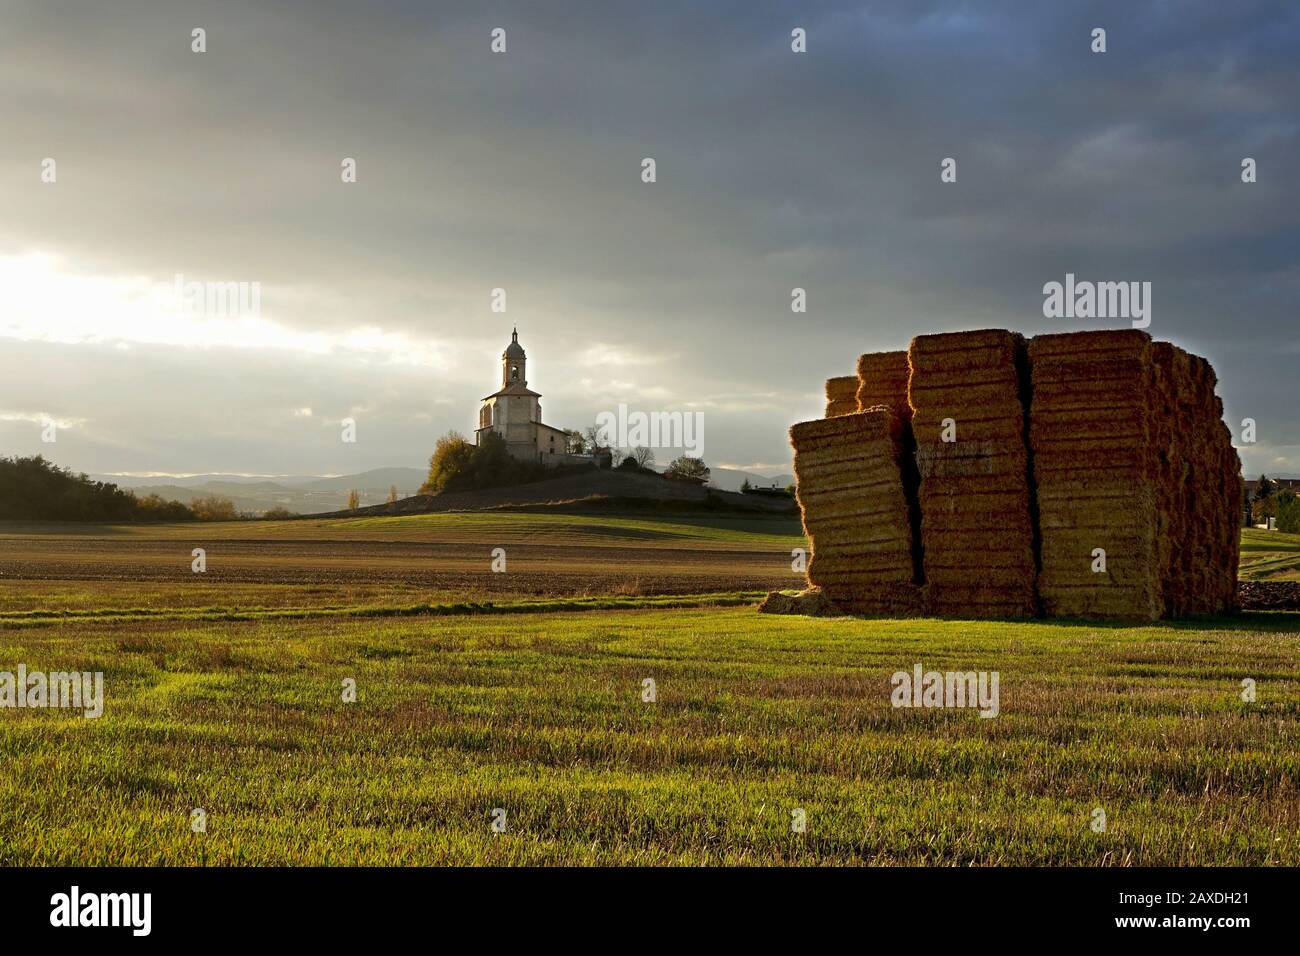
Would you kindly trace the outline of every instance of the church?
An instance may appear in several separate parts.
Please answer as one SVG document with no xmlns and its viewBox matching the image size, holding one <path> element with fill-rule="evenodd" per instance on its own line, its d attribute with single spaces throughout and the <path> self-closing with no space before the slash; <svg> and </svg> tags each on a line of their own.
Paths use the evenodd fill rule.
<svg viewBox="0 0 1300 956">
<path fill-rule="evenodd" d="M 505 440 L 509 454 L 518 459 L 552 466 L 592 461 L 591 457 L 570 454 L 566 430 L 544 424 L 541 419 L 540 394 L 527 388 L 525 351 L 518 341 L 518 334 L 515 328 L 510 343 L 502 354 L 501 384 L 498 390 L 482 399 L 479 415 L 479 426 L 474 434 L 477 445 L 488 432 L 496 432 Z"/>
</svg>

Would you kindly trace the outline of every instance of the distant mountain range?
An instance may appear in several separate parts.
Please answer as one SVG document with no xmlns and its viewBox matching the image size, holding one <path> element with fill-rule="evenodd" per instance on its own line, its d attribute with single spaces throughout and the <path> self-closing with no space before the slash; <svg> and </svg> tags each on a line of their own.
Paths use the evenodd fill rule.
<svg viewBox="0 0 1300 956">
<path fill-rule="evenodd" d="M 351 475 L 327 477 L 317 476 L 257 476 L 226 474 L 208 474 L 181 476 L 141 476 L 100 474 L 90 475 L 96 480 L 111 482 L 142 495 L 154 494 L 188 503 L 194 497 L 216 495 L 231 499 L 240 512 L 257 514 L 279 506 L 300 514 L 335 511 L 346 507 L 349 490 L 357 489 L 362 505 L 379 504 L 386 500 L 391 486 L 396 486 L 399 498 L 415 495 L 427 475 L 427 469 L 403 467 L 385 467 Z"/>
<path fill-rule="evenodd" d="M 774 476 L 765 476 L 746 471 L 716 467 L 711 467 L 710 472 L 710 483 L 721 490 L 734 491 L 740 491 L 744 481 L 748 480 L 751 486 L 760 487 L 770 487 L 774 485 L 783 488 L 794 482 L 794 476 L 790 474 L 781 474 Z"/>
<path fill-rule="evenodd" d="M 229 498 L 241 513 L 260 514 L 277 506 L 299 514 L 337 511 L 346 507 L 349 490 L 357 489 L 362 506 L 380 504 L 387 500 L 391 486 L 396 486 L 398 498 L 415 495 L 427 476 L 427 469 L 407 467 L 386 467 L 344 476 L 245 475 L 216 473 L 181 476 L 154 476 L 93 474 L 92 479 L 113 483 L 142 495 L 156 494 L 165 499 L 187 502 L 196 497 L 214 495 Z M 785 486 L 793 482 L 793 475 L 763 476 L 743 470 L 712 468 L 711 483 L 722 490 L 739 491 L 746 478 L 754 486 Z"/>
<path fill-rule="evenodd" d="M 390 486 L 396 486 L 399 499 L 415 495 L 427 476 L 427 469 L 400 466 L 379 468 L 352 475 L 333 476 L 205 474 L 182 476 L 143 476 L 100 474 L 90 475 L 96 480 L 111 482 L 142 495 L 154 494 L 187 503 L 194 497 L 216 495 L 231 499 L 241 513 L 259 514 L 278 506 L 300 514 L 337 511 L 346 507 L 349 490 L 357 489 L 362 506 L 381 504 L 388 499 Z M 711 484 L 722 490 L 738 492 L 746 479 L 755 487 L 786 487 L 795 481 L 789 473 L 767 476 L 743 470 L 714 467 L 711 471 Z M 1300 479 L 1294 474 L 1270 474 L 1271 478 Z"/>
</svg>

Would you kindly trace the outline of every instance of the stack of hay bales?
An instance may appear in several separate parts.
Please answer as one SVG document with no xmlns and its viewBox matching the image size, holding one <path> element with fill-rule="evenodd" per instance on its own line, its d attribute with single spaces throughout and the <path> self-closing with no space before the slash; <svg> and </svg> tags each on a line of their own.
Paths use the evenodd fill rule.
<svg viewBox="0 0 1300 956">
<path fill-rule="evenodd" d="M 1195 453 L 1196 425 L 1193 408 L 1194 396 L 1189 388 L 1192 378 L 1192 357 L 1169 343 L 1154 341 L 1151 345 L 1152 372 L 1155 389 L 1152 398 L 1151 437 L 1154 453 L 1157 500 L 1156 515 L 1156 551 L 1164 614 L 1175 616 L 1186 612 L 1186 595 L 1196 591 L 1190 576 L 1198 573 L 1189 548 L 1181 545 L 1198 532 L 1191 526 L 1194 492 L 1193 468 L 1189 455 Z"/>
<path fill-rule="evenodd" d="M 1188 452 L 1192 496 L 1187 513 L 1190 525 L 1185 532 L 1194 543 L 1187 556 L 1196 562 L 1195 575 L 1186 578 L 1191 584 L 1174 614 L 1220 613 L 1237 609 L 1236 579 L 1239 556 L 1239 515 L 1242 490 L 1239 461 L 1223 418 L 1222 402 L 1215 394 L 1217 378 L 1208 361 L 1196 356 L 1187 356 L 1190 368 L 1190 431 L 1194 437 Z"/>
<path fill-rule="evenodd" d="M 845 376 L 827 379 L 825 383 L 825 395 L 827 400 L 825 417 L 830 418 L 855 413 L 858 409 L 857 393 L 858 381 L 857 376 Z"/>
<path fill-rule="evenodd" d="M 1152 346 L 1159 405 L 1153 430 L 1159 478 L 1158 491 L 1164 502 L 1158 508 L 1158 549 L 1165 616 L 1224 612 L 1236 609 L 1238 506 L 1240 483 L 1238 460 L 1222 416 L 1222 402 L 1215 394 L 1216 377 L 1208 362 L 1168 343 L 1154 342 Z"/>
<path fill-rule="evenodd" d="M 876 406 L 888 406 L 905 421 L 911 421 L 911 409 L 908 402 L 908 390 L 910 375 L 908 352 L 902 350 L 878 353 L 867 353 L 860 356 L 857 365 L 857 408 L 863 410 Z"/>
<path fill-rule="evenodd" d="M 1240 610 L 1238 582 L 1241 536 L 1241 517 L 1244 488 L 1240 459 L 1232 442 L 1231 432 L 1223 421 L 1222 400 L 1215 396 L 1216 417 L 1211 426 L 1213 440 L 1217 451 L 1217 476 L 1224 523 L 1220 528 L 1212 557 L 1219 572 L 1215 584 L 1213 613 L 1232 613 Z"/>
<path fill-rule="evenodd" d="M 903 424 L 898 414 L 886 407 L 875 407 L 866 411 L 797 424 L 790 429 L 797 494 L 812 552 L 807 574 L 809 582 L 842 609 L 854 613 L 912 615 L 921 612 L 922 604 L 913 557 L 913 536 L 908 503 L 902 481 Z"/>
<path fill-rule="evenodd" d="M 1151 619 L 1236 610 L 1242 479 L 1210 363 L 1136 329 L 1041 335 L 1027 344 L 1018 334 L 997 330 L 918 336 L 907 351 L 862 354 L 855 375 L 827 381 L 827 418 L 792 427 L 798 498 L 813 551 L 808 580 L 845 611 L 881 614 L 929 613 L 971 617 L 1074 616 Z"/>
<path fill-rule="evenodd" d="M 1047 614 L 1154 619 L 1235 610 L 1239 539 L 1236 519 L 1241 485 L 1239 461 L 1224 423 L 1213 370 L 1206 360 L 1137 330 L 1039 335 L 1028 346 L 1034 375 L 1030 435 L 1042 538 L 1042 565 L 1038 586 Z M 1101 571 L 1094 548 L 1105 552 L 1105 571 Z"/>
<path fill-rule="evenodd" d="M 1173 482 L 1184 476 L 1187 442 L 1175 445 L 1179 416 L 1168 411 L 1177 405 L 1186 382 L 1185 363 L 1175 351 L 1154 349 L 1150 337 L 1139 329 L 1041 335 L 1030 341 L 1029 353 L 1033 374 L 1030 431 L 1041 540 L 1041 567 L 1037 588 L 1048 616 L 1089 616 L 1158 619 L 1166 607 L 1165 570 L 1184 557 L 1188 520 Z M 1170 588 L 1169 602 L 1176 607 L 1181 599 Z M 1172 545 L 1161 544 L 1162 530 Z"/>
<path fill-rule="evenodd" d="M 921 548 L 930 613 L 974 617 L 1024 617 L 1036 614 L 1034 532 L 1028 457 L 1025 442 L 1025 344 L 1022 336 L 1001 329 L 919 336 L 911 342 L 909 395 L 920 480 Z"/>
<path fill-rule="evenodd" d="M 921 516 L 917 492 L 919 481 L 916 465 L 916 445 L 911 426 L 912 411 L 908 399 L 908 387 L 910 379 L 910 367 L 907 351 L 902 350 L 880 353 L 866 353 L 860 356 L 857 363 L 857 402 L 860 410 L 876 407 L 890 408 L 901 419 L 900 438 L 900 471 L 905 495 L 907 499 L 912 533 L 912 547 L 917 583 L 923 582 L 923 570 L 920 549 Z"/>
</svg>

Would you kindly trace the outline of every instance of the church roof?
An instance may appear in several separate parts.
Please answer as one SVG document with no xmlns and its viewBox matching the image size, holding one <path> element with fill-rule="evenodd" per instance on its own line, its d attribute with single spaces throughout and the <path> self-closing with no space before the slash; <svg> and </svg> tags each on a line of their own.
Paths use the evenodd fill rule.
<svg viewBox="0 0 1300 956">
<path fill-rule="evenodd" d="M 512 340 L 503 353 L 503 357 L 510 358 L 526 358 L 525 350 L 518 344 L 517 328 L 512 333 Z"/>
<path fill-rule="evenodd" d="M 504 387 L 482 399 L 484 401 L 492 398 L 511 395 L 518 396 L 541 397 L 540 393 L 531 390 L 521 384 L 516 382 Z"/>
</svg>

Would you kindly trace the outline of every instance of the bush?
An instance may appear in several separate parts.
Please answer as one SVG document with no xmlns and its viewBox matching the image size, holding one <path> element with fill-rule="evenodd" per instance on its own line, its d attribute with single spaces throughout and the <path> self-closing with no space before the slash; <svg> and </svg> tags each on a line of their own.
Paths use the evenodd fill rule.
<svg viewBox="0 0 1300 956">
<path fill-rule="evenodd" d="M 262 517 L 268 520 L 281 520 L 296 517 L 297 513 L 293 512 L 282 506 L 276 506 L 266 511 Z"/>
<path fill-rule="evenodd" d="M 199 521 L 208 521 L 235 520 L 238 516 L 233 503 L 230 499 L 214 495 L 196 498 L 190 502 L 190 509 Z"/>
</svg>

